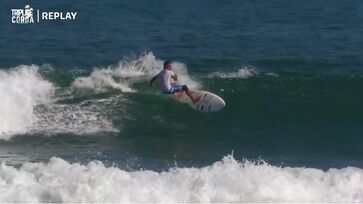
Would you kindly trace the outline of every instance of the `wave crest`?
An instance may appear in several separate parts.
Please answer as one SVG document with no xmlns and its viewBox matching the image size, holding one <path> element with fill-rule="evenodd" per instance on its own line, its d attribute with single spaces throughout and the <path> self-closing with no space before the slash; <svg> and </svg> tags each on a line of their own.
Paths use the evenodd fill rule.
<svg viewBox="0 0 363 204">
<path fill-rule="evenodd" d="M 161 71 L 163 65 L 163 61 L 158 59 L 154 56 L 152 52 L 147 53 L 143 54 L 137 58 L 127 58 L 119 62 L 117 66 L 109 66 L 105 68 L 98 68 L 93 71 L 90 76 L 76 78 L 72 85 L 72 87 L 78 90 L 87 90 L 104 91 L 109 89 L 118 90 L 124 92 L 134 92 L 138 91 L 131 87 L 134 83 L 142 81 L 146 81 L 156 74 Z M 176 62 L 172 62 L 173 70 L 179 77 L 179 83 L 186 84 L 192 88 L 197 88 L 201 85 L 196 81 L 191 79 L 188 73 L 186 65 L 182 63 Z"/>
</svg>

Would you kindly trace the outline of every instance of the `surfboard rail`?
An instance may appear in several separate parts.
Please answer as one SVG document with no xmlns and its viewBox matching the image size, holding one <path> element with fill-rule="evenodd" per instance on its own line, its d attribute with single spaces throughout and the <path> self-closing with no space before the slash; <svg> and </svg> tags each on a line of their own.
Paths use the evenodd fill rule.
<svg viewBox="0 0 363 204">
<path fill-rule="evenodd" d="M 191 94 L 195 97 L 201 96 L 199 97 L 201 97 L 199 101 L 195 103 L 192 102 L 185 92 L 179 92 L 172 95 L 170 96 L 176 100 L 180 102 L 188 104 L 190 107 L 198 111 L 203 112 L 215 112 L 220 110 L 224 108 L 226 104 L 225 105 L 225 101 L 222 98 L 215 94 L 207 91 L 197 90 L 190 90 Z"/>
</svg>

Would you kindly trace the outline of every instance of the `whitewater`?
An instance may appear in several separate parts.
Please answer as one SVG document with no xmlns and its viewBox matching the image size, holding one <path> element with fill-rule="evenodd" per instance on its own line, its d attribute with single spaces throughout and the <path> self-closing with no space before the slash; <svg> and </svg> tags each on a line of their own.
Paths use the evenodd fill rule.
<svg viewBox="0 0 363 204">
<path fill-rule="evenodd" d="M 39 72 L 39 66 L 33 65 L 23 65 L 4 70 L 0 70 L 0 125 L 0 139 L 5 140 L 9 140 L 14 136 L 23 134 L 46 133 L 52 134 L 57 133 L 76 133 L 80 134 L 91 133 L 102 131 L 118 131 L 113 128 L 111 123 L 100 116 L 99 113 L 79 105 L 66 105 L 54 103 L 57 101 L 56 92 L 59 88 L 51 82 L 43 78 Z"/>
<path fill-rule="evenodd" d="M 262 161 L 251 162 L 247 161 L 239 162 L 231 156 L 226 156 L 220 161 L 202 168 L 183 168 L 175 167 L 163 172 L 158 172 L 147 170 L 126 171 L 116 167 L 106 167 L 102 162 L 93 161 L 85 165 L 77 163 L 70 163 L 60 158 L 52 158 L 46 163 L 25 163 L 18 169 L 2 164 L 0 168 L 0 202 L 116 202 L 129 203 L 152 202 L 363 202 L 363 169 L 348 167 L 341 169 L 330 169 L 326 171 L 312 168 L 296 168 L 272 166 Z"/>
<path fill-rule="evenodd" d="M 37 105 L 49 102 L 52 94 L 54 93 L 54 88 L 53 84 L 41 78 L 37 71 L 37 66 L 27 66 L 19 66 L 9 70 L 0 70 L 0 122 L 0 137 L 3 139 L 9 139 L 9 135 L 27 132 L 26 131 L 34 120 L 33 108 Z"/>
</svg>

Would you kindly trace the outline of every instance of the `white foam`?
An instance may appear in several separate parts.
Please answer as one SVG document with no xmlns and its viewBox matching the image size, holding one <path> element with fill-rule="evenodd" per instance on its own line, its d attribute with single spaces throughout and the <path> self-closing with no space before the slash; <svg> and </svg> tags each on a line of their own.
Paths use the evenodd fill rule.
<svg viewBox="0 0 363 204">
<path fill-rule="evenodd" d="M 38 71 L 40 67 L 33 65 L 22 65 L 17 67 L 5 70 L 0 70 L 0 139 L 5 140 L 9 140 L 16 135 L 27 133 L 41 133 L 49 135 L 53 135 L 58 133 L 89 134 L 100 132 L 117 132 L 118 130 L 114 128 L 112 122 L 108 121 L 101 113 L 106 112 L 101 108 L 105 108 L 100 103 L 89 101 L 89 105 L 71 104 L 58 104 L 54 103 L 57 88 L 50 82 L 42 78 Z M 118 98 L 117 101 L 123 101 Z"/>
<path fill-rule="evenodd" d="M 7 202 L 120 202 L 124 203 L 135 202 L 161 202 L 165 203 L 176 202 L 346 202 L 363 202 L 363 169 L 351 167 L 340 169 L 330 169 L 326 171 L 310 168 L 284 168 L 272 166 L 265 163 L 239 162 L 229 156 L 222 160 L 204 168 L 174 168 L 162 173 L 151 171 L 138 171 L 128 172 L 115 167 L 106 167 L 100 162 L 95 161 L 85 165 L 77 163 L 71 164 L 59 158 L 52 158 L 47 164 L 41 163 L 26 163 L 19 169 L 2 164 L 0 168 L 0 202 Z"/>
<path fill-rule="evenodd" d="M 208 75 L 208 77 L 223 78 L 247 78 L 252 77 L 258 74 L 258 73 L 254 68 L 250 67 L 245 67 L 240 69 L 236 72 L 215 72 Z"/>
<path fill-rule="evenodd" d="M 119 115 L 116 116 L 119 118 L 127 115 L 126 111 L 126 107 L 129 103 L 129 101 L 121 95 L 117 95 L 104 99 L 94 99 L 86 100 L 79 104 L 62 104 L 52 103 L 38 106 L 34 109 L 34 113 L 37 118 L 29 132 L 32 133 L 40 133 L 48 135 L 52 135 L 60 133 L 70 133 L 78 135 L 88 135 L 101 132 L 119 132 L 119 129 L 113 128 L 112 120 L 106 116 L 112 116 L 116 108 Z M 61 96 L 64 101 L 64 96 Z M 113 109 L 108 108 L 113 106 Z"/>
<path fill-rule="evenodd" d="M 122 82 L 117 82 L 114 78 L 114 71 L 109 68 L 105 69 L 98 69 L 93 71 L 90 76 L 86 77 L 78 77 L 73 83 L 73 87 L 77 89 L 88 89 L 93 90 L 100 91 L 108 89 L 115 89 L 120 90 L 123 92 L 134 92 L 126 83 Z"/>
<path fill-rule="evenodd" d="M 103 91 L 109 89 L 119 90 L 123 92 L 134 92 L 138 91 L 131 87 L 135 82 L 146 81 L 156 74 L 162 69 L 163 61 L 156 59 L 152 52 L 149 52 L 140 56 L 137 58 L 125 59 L 121 61 L 115 66 L 111 66 L 104 68 L 98 68 L 93 71 L 90 76 L 76 78 L 72 85 L 72 87 L 78 90 L 90 90 Z M 178 62 L 172 62 L 173 70 L 178 76 L 179 83 L 185 84 L 192 88 L 197 88 L 200 86 L 199 83 L 189 77 L 186 65 Z"/>
<path fill-rule="evenodd" d="M 26 132 L 33 123 L 35 119 L 33 112 L 33 110 L 36 105 L 49 102 L 54 92 L 54 88 L 53 84 L 43 79 L 38 73 L 38 67 L 34 65 L 28 66 L 22 65 L 17 67 L 6 70 L 0 70 L 0 139 L 8 140 L 12 135 Z"/>
<path fill-rule="evenodd" d="M 97 108 L 95 109 L 90 106 L 81 106 L 77 104 L 70 105 L 54 104 L 48 104 L 50 105 L 39 106 L 35 108 L 35 113 L 36 119 L 31 128 L 29 128 L 29 133 L 40 133 L 48 135 L 52 135 L 60 133 L 70 133 L 78 135 L 87 135 L 96 133 L 101 132 L 118 132 L 119 130 L 114 128 L 112 123 L 103 116 L 101 108 Z"/>
</svg>

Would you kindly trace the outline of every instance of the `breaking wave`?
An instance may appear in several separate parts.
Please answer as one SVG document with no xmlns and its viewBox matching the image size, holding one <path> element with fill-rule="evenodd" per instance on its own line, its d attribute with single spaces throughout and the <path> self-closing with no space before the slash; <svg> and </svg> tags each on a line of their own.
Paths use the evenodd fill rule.
<svg viewBox="0 0 363 204">
<path fill-rule="evenodd" d="M 48 163 L 24 163 L 20 169 L 2 164 L 0 168 L 0 202 L 120 202 L 124 203 L 141 202 L 262 202 L 363 202 L 363 189 L 360 185 L 363 181 L 363 169 L 348 167 L 341 169 L 330 169 L 326 171 L 310 168 L 275 167 L 264 162 L 239 162 L 231 156 L 225 156 L 223 160 L 202 168 L 180 168 L 176 167 L 160 173 L 155 171 L 143 170 L 129 172 L 116 167 L 105 167 L 103 163 L 96 161 L 91 162 L 86 165 L 75 163 L 71 164 L 59 158 L 51 158 Z"/>
<path fill-rule="evenodd" d="M 101 105 L 97 101 L 89 101 L 88 105 L 78 104 L 56 104 L 58 88 L 54 84 L 43 78 L 39 72 L 39 67 L 35 65 L 22 65 L 5 70 L 0 70 L 0 139 L 4 140 L 8 140 L 16 135 L 30 133 L 30 134 L 37 133 L 53 134 L 62 133 L 87 134 L 103 131 L 112 132 L 119 131 L 112 126 L 112 122 L 108 121 L 101 113 L 105 111 L 100 109 Z"/>
<path fill-rule="evenodd" d="M 96 68 L 89 76 L 75 76 L 70 84 L 62 87 L 58 87 L 44 78 L 43 74 L 51 78 L 59 78 L 52 76 L 58 74 L 58 71 L 54 69 L 49 65 L 40 67 L 35 65 L 24 65 L 4 70 L 0 70 L 0 121 L 0 139 L 8 140 L 16 135 L 29 133 L 30 134 L 38 133 L 47 134 L 67 133 L 78 134 L 90 134 L 102 131 L 111 132 L 116 132 L 120 130 L 114 128 L 110 118 L 105 117 L 104 113 L 108 108 L 106 103 L 110 102 L 127 104 L 127 99 L 121 94 L 139 91 L 135 85 L 140 82 L 144 83 L 161 70 L 163 65 L 163 61 L 156 58 L 151 51 L 136 57 L 123 59 L 117 65 L 104 68 Z M 191 88 L 195 88 L 202 87 L 200 83 L 189 76 L 187 68 L 185 64 L 177 62 L 172 62 L 173 70 L 178 76 L 179 83 L 186 84 Z M 121 91 L 121 93 L 115 93 L 105 98 L 101 99 L 93 98 L 92 92 L 107 92 L 112 90 Z M 70 101 L 78 95 L 82 95 L 85 90 L 87 94 L 91 91 L 86 100 L 81 100 L 77 103 L 71 103 L 69 104 L 57 101 Z M 107 104 L 118 110 L 125 111 L 128 107 L 114 107 L 114 104 Z"/>
</svg>

